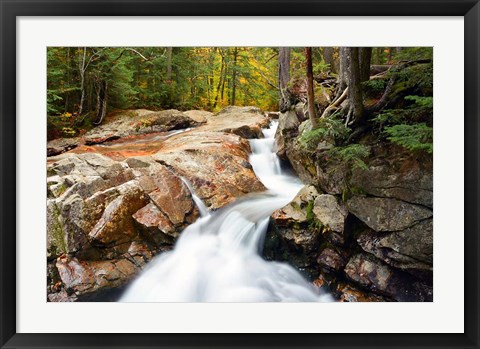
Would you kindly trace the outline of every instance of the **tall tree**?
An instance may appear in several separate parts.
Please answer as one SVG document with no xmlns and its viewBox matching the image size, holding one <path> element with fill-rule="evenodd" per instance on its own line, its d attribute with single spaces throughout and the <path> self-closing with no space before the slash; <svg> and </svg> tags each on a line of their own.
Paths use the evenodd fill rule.
<svg viewBox="0 0 480 349">
<path fill-rule="evenodd" d="M 348 51 L 350 59 L 350 67 L 348 77 L 349 99 L 349 115 L 353 116 L 355 122 L 360 122 L 363 116 L 363 98 L 361 80 L 360 60 L 359 55 L 359 47 L 349 47 Z"/>
<path fill-rule="evenodd" d="M 336 73 L 336 68 L 334 58 L 334 48 L 332 47 L 323 47 L 322 50 L 322 54 L 324 62 L 329 65 L 330 70 L 332 73 Z"/>
<path fill-rule="evenodd" d="M 360 48 L 359 49 L 359 54 L 360 74 L 360 78 L 362 82 L 364 81 L 368 81 L 370 77 L 371 58 L 372 54 L 372 48 L 370 47 L 362 47 Z"/>
<path fill-rule="evenodd" d="M 225 59 L 224 55 L 221 48 L 218 48 L 218 53 L 220 54 L 221 58 L 221 65 L 220 69 L 218 85 L 217 85 L 215 98 L 214 100 L 213 109 L 215 109 L 217 105 L 218 101 L 222 88 L 224 81 Z"/>
<path fill-rule="evenodd" d="M 290 55 L 291 57 L 290 48 L 288 47 L 281 47 L 279 48 L 278 69 L 279 87 L 281 91 L 284 91 L 287 87 L 288 83 L 290 79 Z"/>
<path fill-rule="evenodd" d="M 313 71 L 312 58 L 312 47 L 306 47 L 305 50 L 306 65 L 307 87 L 307 98 L 309 118 L 311 122 L 313 130 L 318 127 L 316 116 L 314 93 Z"/>
<path fill-rule="evenodd" d="M 236 97 L 237 77 L 237 67 L 238 51 L 238 47 L 235 47 L 233 51 L 233 58 L 232 77 L 232 83 L 230 104 L 235 106 L 236 101 Z"/>
<path fill-rule="evenodd" d="M 278 78 L 280 93 L 280 101 L 279 103 L 280 111 L 284 112 L 290 107 L 289 102 L 289 97 L 287 92 L 287 88 L 290 77 L 290 61 L 291 53 L 289 47 L 279 47 L 278 66 Z"/>
<path fill-rule="evenodd" d="M 338 86 L 339 84 L 338 92 L 336 98 L 336 99 L 340 97 L 340 96 L 347 87 L 348 85 L 348 78 L 350 62 L 350 52 L 348 48 L 346 47 L 340 47 L 339 52 L 340 68 L 338 78 Z"/>
<path fill-rule="evenodd" d="M 166 65 L 167 63 L 166 70 L 166 79 L 167 83 L 171 84 L 172 74 L 172 55 L 173 47 L 167 47 L 166 50 Z"/>
</svg>

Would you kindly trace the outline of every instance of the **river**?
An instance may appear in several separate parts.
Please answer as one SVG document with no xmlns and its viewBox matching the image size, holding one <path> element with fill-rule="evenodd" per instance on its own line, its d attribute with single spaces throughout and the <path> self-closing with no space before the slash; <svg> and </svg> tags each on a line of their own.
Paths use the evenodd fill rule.
<svg viewBox="0 0 480 349">
<path fill-rule="evenodd" d="M 310 283 L 295 269 L 286 263 L 266 261 L 261 256 L 265 236 L 270 216 L 273 212 L 289 203 L 303 186 L 299 179 L 282 170 L 280 161 L 274 151 L 274 135 L 278 125 L 277 121 L 272 121 L 269 128 L 263 130 L 264 138 L 250 140 L 252 151 L 249 160 L 257 176 L 268 190 L 262 193 L 250 194 L 215 212 L 209 212 L 192 190 L 193 198 L 203 216 L 183 231 L 173 250 L 159 255 L 149 263 L 145 269 L 131 284 L 120 299 L 121 302 L 265 302 L 334 301 L 331 296 Z"/>
</svg>

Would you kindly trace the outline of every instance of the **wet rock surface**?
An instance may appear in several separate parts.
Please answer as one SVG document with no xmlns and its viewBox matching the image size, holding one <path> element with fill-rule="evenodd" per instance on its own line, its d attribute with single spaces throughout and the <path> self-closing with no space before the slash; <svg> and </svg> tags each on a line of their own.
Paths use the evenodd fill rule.
<svg viewBox="0 0 480 349">
<path fill-rule="evenodd" d="M 320 246 L 322 226 L 315 220 L 315 216 L 313 212 L 314 201 L 319 195 L 318 191 L 312 186 L 305 186 L 288 205 L 274 212 L 271 217 L 270 227 L 267 233 L 264 251 L 264 255 L 267 259 L 276 260 L 284 260 L 288 261 L 297 267 L 306 270 L 308 275 L 310 270 L 314 269 L 316 264 L 317 252 Z"/>
<path fill-rule="evenodd" d="M 248 193 L 266 190 L 255 175 L 248 161 L 250 151 L 249 142 L 243 137 L 258 137 L 261 133 L 259 128 L 269 122 L 258 108 L 232 108 L 213 117 L 211 113 L 197 112 L 183 113 L 176 111 L 151 112 L 143 111 L 136 116 L 142 118 L 144 125 L 137 129 L 131 123 L 132 116 L 124 115 L 92 130 L 84 139 L 102 143 L 110 137 L 123 137 L 117 141 L 100 146 L 80 146 L 71 151 L 48 158 L 47 169 L 48 301 L 114 300 L 124 286 L 157 254 L 171 249 L 183 229 L 199 217 L 199 212 L 192 199 L 192 195 L 183 178 L 189 181 L 198 195 L 212 209 L 219 208 Z M 153 138 L 153 142 L 132 138 L 130 134 L 197 126 L 203 123 L 205 127 L 198 127 L 186 132 Z M 121 152 L 133 145 L 134 153 Z"/>
<path fill-rule="evenodd" d="M 177 174 L 186 178 L 191 182 L 198 196 L 212 209 L 220 208 L 231 202 L 236 198 L 251 192 L 264 191 L 264 187 L 254 174 L 248 160 L 250 149 L 248 141 L 234 134 L 215 132 L 195 132 L 168 139 L 163 145 L 162 149 L 153 156 L 156 161 L 165 165 Z"/>
</svg>

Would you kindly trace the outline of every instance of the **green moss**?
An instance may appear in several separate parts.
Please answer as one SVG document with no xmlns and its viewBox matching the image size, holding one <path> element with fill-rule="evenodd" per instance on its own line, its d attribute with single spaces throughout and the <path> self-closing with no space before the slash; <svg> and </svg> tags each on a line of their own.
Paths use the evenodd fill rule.
<svg viewBox="0 0 480 349">
<path fill-rule="evenodd" d="M 296 210 L 301 210 L 301 209 L 300 205 L 296 202 L 292 201 L 290 204 L 290 206 L 294 208 Z"/>
<path fill-rule="evenodd" d="M 352 196 L 357 195 L 361 195 L 359 196 L 365 195 L 368 193 L 362 188 L 351 186 L 349 187 L 344 187 L 342 191 L 342 195 L 341 197 L 343 202 L 345 202 L 349 200 Z"/>
<path fill-rule="evenodd" d="M 313 211 L 314 203 L 314 201 L 309 201 L 305 209 L 306 213 L 307 222 L 310 224 L 315 218 L 315 215 Z"/>
<path fill-rule="evenodd" d="M 51 168 L 47 168 L 47 177 L 49 177 L 57 175 L 57 174 L 54 169 L 53 167 L 49 167 Z"/>
<path fill-rule="evenodd" d="M 60 221 L 60 212 L 57 206 L 54 203 L 53 209 L 51 213 L 53 218 L 50 225 L 50 229 L 49 234 L 53 241 L 53 245 L 55 246 L 56 254 L 67 253 L 67 243 L 65 239 L 65 234 L 63 230 L 62 225 Z"/>
<path fill-rule="evenodd" d="M 57 196 L 61 196 L 68 188 L 68 186 L 63 183 L 61 184 L 57 187 Z"/>
<path fill-rule="evenodd" d="M 320 230 L 324 227 L 323 226 L 322 222 L 317 219 L 315 214 L 313 211 L 314 205 L 314 201 L 312 200 L 313 201 L 309 201 L 305 209 L 307 222 L 309 229 L 317 231 L 322 231 Z"/>
</svg>

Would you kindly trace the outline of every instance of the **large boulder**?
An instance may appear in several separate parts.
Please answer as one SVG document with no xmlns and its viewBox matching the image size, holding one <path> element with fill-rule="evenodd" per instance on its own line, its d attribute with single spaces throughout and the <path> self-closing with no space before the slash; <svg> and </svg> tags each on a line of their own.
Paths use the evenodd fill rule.
<svg viewBox="0 0 480 349">
<path fill-rule="evenodd" d="M 368 230 L 361 234 L 357 239 L 359 245 L 367 252 L 372 254 L 390 265 L 410 273 L 429 282 L 432 282 L 433 263 L 433 219 L 427 219 L 401 231 L 382 233 L 376 232 L 372 230 Z"/>
<path fill-rule="evenodd" d="M 134 111 L 120 114 L 87 132 L 84 136 L 85 143 L 88 145 L 102 143 L 131 135 L 159 132 L 182 129 L 198 126 L 200 123 L 187 116 L 187 115 L 177 110 L 172 109 L 157 112 L 145 113 L 139 115 Z"/>
<path fill-rule="evenodd" d="M 183 229 L 198 217 L 198 210 L 193 203 L 191 193 L 181 179 L 166 168 L 149 157 L 131 158 L 124 162 L 117 162 L 102 155 L 86 153 L 88 154 L 62 154 L 57 161 L 49 163 L 47 170 L 49 176 L 47 180 L 48 196 L 47 205 L 48 259 L 50 264 L 59 270 L 60 279 L 53 284 L 57 287 L 50 285 L 49 300 L 63 300 L 66 291 L 68 295 L 75 293 L 75 299 L 82 299 L 87 293 L 91 298 L 107 290 L 121 287 L 145 265 L 134 262 L 134 267 L 130 268 L 134 252 L 142 245 L 143 261 L 159 252 L 170 248 Z M 67 270 L 78 270 L 79 275 L 74 274 L 69 280 Z M 98 272 L 113 275 L 105 282 Z M 157 238 L 162 234 L 168 234 L 168 239 Z M 156 221 L 151 217 L 157 213 Z"/>
<path fill-rule="evenodd" d="M 59 278 L 63 285 L 63 292 L 51 293 L 48 297 L 50 301 L 75 301 L 80 300 L 84 301 L 95 300 L 100 300 L 106 297 L 108 301 L 116 299 L 109 299 L 112 295 L 118 297 L 116 290 L 126 285 L 145 265 L 153 256 L 147 246 L 139 244 L 132 244 L 128 251 L 123 255 L 116 259 L 100 261 L 83 261 L 76 258 L 72 258 L 64 256 L 58 258 L 55 265 L 59 275 Z"/>
<path fill-rule="evenodd" d="M 339 249 L 327 246 L 327 247 L 323 249 L 320 253 L 317 258 L 317 262 L 324 270 L 336 272 L 341 272 L 344 268 L 348 261 L 348 257 L 347 259 L 348 254 L 344 251 L 339 251 Z"/>
<path fill-rule="evenodd" d="M 277 155 L 281 158 L 285 159 L 286 157 L 287 141 L 298 134 L 298 126 L 300 125 L 300 121 L 295 111 L 296 110 L 289 110 L 280 114 L 278 119 L 279 121 L 275 136 L 275 138 L 277 149 Z"/>
<path fill-rule="evenodd" d="M 214 114 L 212 112 L 201 110 L 188 110 L 190 111 L 185 111 L 184 114 L 188 116 L 190 118 L 199 123 L 206 123 L 209 117 L 210 117 Z"/>
<path fill-rule="evenodd" d="M 323 194 L 318 196 L 317 196 L 314 202 L 313 211 L 317 219 L 323 227 L 323 233 L 333 244 L 342 245 L 346 243 L 345 228 L 345 224 L 348 212 L 344 204 L 339 202 L 335 196 L 328 194 Z"/>
<path fill-rule="evenodd" d="M 388 297 L 398 301 L 433 301 L 433 296 L 432 289 L 426 285 L 415 281 L 408 275 L 391 267 L 383 262 L 368 254 L 357 254 L 351 258 L 345 268 L 345 274 L 351 281 L 368 290 Z"/>
<path fill-rule="evenodd" d="M 430 209 L 421 206 L 408 203 L 396 199 L 373 197 L 369 197 L 353 196 L 347 203 L 349 211 L 357 217 L 369 227 L 376 231 L 397 231 L 405 229 L 425 219 L 432 217 L 433 213 Z"/>
<path fill-rule="evenodd" d="M 89 238 L 96 243 L 106 246 L 111 245 L 118 245 L 122 243 L 134 241 L 133 240 L 137 234 L 133 224 L 132 215 L 140 209 L 149 203 L 147 195 L 145 194 L 136 180 L 132 180 L 117 187 L 119 195 L 106 206 L 101 217 L 89 233 Z"/>
<path fill-rule="evenodd" d="M 367 194 L 380 197 L 394 198 L 411 203 L 423 205 L 432 208 L 433 206 L 433 176 L 432 165 L 430 161 L 422 162 L 417 161 L 401 162 L 389 162 L 377 160 L 378 164 L 374 163 L 366 169 L 355 168 L 351 180 L 351 186 L 360 189 Z"/>
<path fill-rule="evenodd" d="M 235 134 L 243 138 L 251 139 L 252 138 L 262 138 L 263 136 L 261 128 L 268 126 L 270 121 L 258 107 L 244 107 L 230 106 L 223 109 L 218 113 L 212 116 L 207 118 L 208 122 L 200 127 L 198 130 L 202 132 L 226 132 Z"/>
<path fill-rule="evenodd" d="M 236 198 L 252 192 L 264 191 L 265 188 L 255 175 L 248 160 L 250 149 L 248 141 L 234 134 L 215 132 L 203 132 L 197 131 L 172 137 L 165 141 L 159 152 L 153 156 L 156 161 L 168 167 L 177 174 L 186 178 L 191 182 L 197 195 L 202 199 L 209 208 L 214 209 L 222 207 L 231 202 Z"/>
<path fill-rule="evenodd" d="M 306 153 L 299 145 L 298 141 L 291 141 L 285 144 L 285 155 L 292 167 L 294 171 L 303 182 L 307 184 L 316 184 L 317 180 L 317 172 L 316 165 L 314 159 L 312 159 L 311 154 Z M 282 158 L 281 154 L 278 155 Z"/>
<path fill-rule="evenodd" d="M 314 202 L 319 193 L 313 186 L 304 186 L 292 201 L 284 207 L 276 211 L 271 215 L 270 228 L 267 233 L 264 250 L 264 254 L 267 259 L 286 260 L 297 267 L 304 269 L 308 272 L 315 269 L 317 261 L 316 260 L 321 240 L 321 224 L 316 220 L 313 212 Z"/>
<path fill-rule="evenodd" d="M 334 291 L 338 296 L 340 302 L 387 302 L 392 301 L 389 299 L 370 292 L 367 292 L 351 285 L 352 284 L 345 283 L 341 282 L 343 283 L 339 283 Z"/>
<path fill-rule="evenodd" d="M 60 138 L 52 140 L 47 143 L 47 156 L 55 156 L 75 148 L 80 144 L 81 144 L 81 139 L 78 137 L 74 137 L 72 138 Z"/>
<path fill-rule="evenodd" d="M 132 170 L 141 187 L 149 196 L 151 200 L 162 212 L 174 226 L 181 226 L 184 222 L 188 222 L 188 216 L 192 211 L 194 207 L 190 192 L 187 186 L 180 177 L 176 175 L 165 166 L 157 162 L 151 157 L 140 157 L 136 158 L 130 158 L 125 161 L 134 167 Z"/>
</svg>

